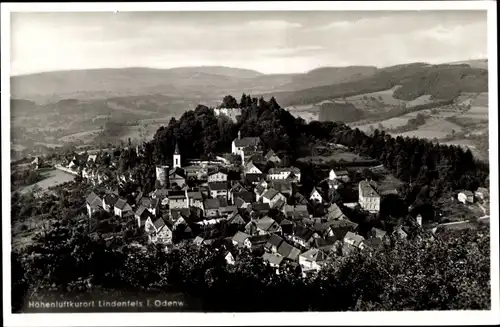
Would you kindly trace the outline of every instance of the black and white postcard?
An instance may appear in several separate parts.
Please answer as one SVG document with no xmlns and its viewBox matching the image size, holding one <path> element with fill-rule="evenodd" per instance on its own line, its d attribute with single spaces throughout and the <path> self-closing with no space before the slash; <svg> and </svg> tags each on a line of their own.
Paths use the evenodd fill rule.
<svg viewBox="0 0 500 327">
<path fill-rule="evenodd" d="M 2 4 L 2 174 L 4 317 L 11 326 L 125 325 L 422 324 L 490 324 L 499 322 L 498 265 L 498 132 L 496 3 L 492 1 L 404 2 L 274 2 Z"/>
</svg>

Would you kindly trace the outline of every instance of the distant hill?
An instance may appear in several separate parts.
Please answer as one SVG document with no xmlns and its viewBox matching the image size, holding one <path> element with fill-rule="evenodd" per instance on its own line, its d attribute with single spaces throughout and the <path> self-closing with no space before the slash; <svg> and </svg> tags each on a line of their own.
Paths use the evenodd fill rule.
<svg viewBox="0 0 500 327">
<path fill-rule="evenodd" d="M 254 70 L 221 66 L 201 66 L 199 67 L 181 67 L 168 69 L 167 71 L 171 72 L 180 73 L 190 73 L 194 74 L 201 73 L 215 75 L 225 76 L 230 77 L 245 78 L 249 78 L 258 77 L 264 74 Z"/>
<path fill-rule="evenodd" d="M 394 93 L 394 97 L 403 100 L 413 100 L 423 95 L 431 95 L 433 99 L 446 100 L 455 98 L 462 92 L 470 92 L 479 93 L 488 91 L 488 71 L 480 68 L 471 68 L 465 65 L 431 65 L 424 63 L 411 64 L 394 66 L 380 69 L 372 75 L 355 81 L 316 87 L 294 91 L 276 92 L 264 94 L 264 97 L 274 96 L 282 106 L 313 104 L 326 100 L 386 90 L 398 85 L 402 86 Z"/>
<path fill-rule="evenodd" d="M 448 63 L 448 64 L 453 65 L 462 65 L 464 64 L 470 66 L 471 68 L 475 68 L 488 69 L 488 59 L 477 59 L 475 60 L 470 60 L 455 62 Z"/>
</svg>

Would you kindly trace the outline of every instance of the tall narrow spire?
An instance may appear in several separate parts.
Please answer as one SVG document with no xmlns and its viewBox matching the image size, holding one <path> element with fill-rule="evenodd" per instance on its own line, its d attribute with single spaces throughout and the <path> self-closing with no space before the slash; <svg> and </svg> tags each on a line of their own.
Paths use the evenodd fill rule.
<svg viewBox="0 0 500 327">
<path fill-rule="evenodd" d="M 180 154 L 178 146 L 178 142 L 176 142 L 174 154 Z"/>
<path fill-rule="evenodd" d="M 238 139 L 241 139 L 241 131 L 238 131 Z"/>
</svg>

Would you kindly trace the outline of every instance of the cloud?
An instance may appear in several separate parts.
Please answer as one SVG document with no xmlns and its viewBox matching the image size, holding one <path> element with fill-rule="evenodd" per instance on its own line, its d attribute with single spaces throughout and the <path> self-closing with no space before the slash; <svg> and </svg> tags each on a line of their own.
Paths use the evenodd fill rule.
<svg viewBox="0 0 500 327">
<path fill-rule="evenodd" d="M 269 30 L 269 29 L 274 30 L 279 29 L 277 30 L 286 29 L 301 28 L 302 24 L 298 23 L 290 22 L 282 20 L 256 20 L 254 21 L 250 21 L 245 24 L 244 23 L 245 28 L 249 28 Z"/>
</svg>

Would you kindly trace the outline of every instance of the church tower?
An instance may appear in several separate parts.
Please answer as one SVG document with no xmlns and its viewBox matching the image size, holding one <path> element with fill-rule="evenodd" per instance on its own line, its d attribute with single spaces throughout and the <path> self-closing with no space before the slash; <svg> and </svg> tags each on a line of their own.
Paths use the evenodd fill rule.
<svg viewBox="0 0 500 327">
<path fill-rule="evenodd" d="M 174 169 L 179 168 L 181 168 L 181 156 L 178 147 L 178 143 L 176 143 L 175 149 L 173 157 L 173 167 Z"/>
</svg>

